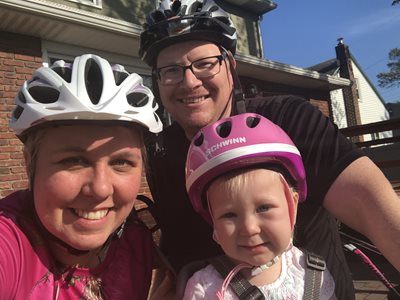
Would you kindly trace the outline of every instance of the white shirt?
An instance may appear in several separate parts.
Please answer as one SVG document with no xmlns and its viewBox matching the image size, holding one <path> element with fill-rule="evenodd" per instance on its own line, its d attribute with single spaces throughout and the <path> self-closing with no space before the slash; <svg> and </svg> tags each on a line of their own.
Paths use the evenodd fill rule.
<svg viewBox="0 0 400 300">
<path fill-rule="evenodd" d="M 274 282 L 258 287 L 264 295 L 266 299 L 271 299 L 281 300 L 285 299 L 298 300 L 303 299 L 306 262 L 304 253 L 299 249 L 295 247 L 291 247 L 290 249 L 283 253 L 281 257 L 282 263 L 282 270 L 280 275 Z M 196 272 L 188 281 L 183 299 L 184 300 L 209 299 L 209 300 L 218 299 L 216 293 L 220 290 L 224 280 L 212 265 L 209 265 L 204 268 Z M 332 277 L 327 268 L 323 273 L 321 283 L 320 300 L 329 300 L 334 294 L 335 285 Z M 224 300 L 239 299 L 230 287 L 225 292 L 225 296 Z"/>
</svg>

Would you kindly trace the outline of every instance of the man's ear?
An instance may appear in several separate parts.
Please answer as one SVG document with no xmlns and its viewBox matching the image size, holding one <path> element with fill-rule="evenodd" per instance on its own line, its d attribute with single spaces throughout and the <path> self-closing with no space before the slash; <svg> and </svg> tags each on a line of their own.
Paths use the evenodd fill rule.
<svg viewBox="0 0 400 300">
<path fill-rule="evenodd" d="M 226 51 L 228 52 L 229 60 L 232 65 L 233 68 L 236 69 L 236 61 L 232 53 L 230 52 L 232 51 Z"/>
</svg>

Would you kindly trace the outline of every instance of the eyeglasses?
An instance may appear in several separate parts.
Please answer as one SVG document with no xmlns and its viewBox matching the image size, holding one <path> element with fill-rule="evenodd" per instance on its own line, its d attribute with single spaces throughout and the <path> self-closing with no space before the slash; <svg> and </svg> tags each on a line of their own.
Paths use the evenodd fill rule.
<svg viewBox="0 0 400 300">
<path fill-rule="evenodd" d="M 219 73 L 221 68 L 222 61 L 226 59 L 227 55 L 224 51 L 221 55 L 212 56 L 200 59 L 193 62 L 187 66 L 175 65 L 171 65 L 156 69 L 155 71 L 162 85 L 173 85 L 179 83 L 183 81 L 184 75 L 187 69 L 190 69 L 194 75 L 198 78 L 205 78 L 210 77 Z"/>
</svg>

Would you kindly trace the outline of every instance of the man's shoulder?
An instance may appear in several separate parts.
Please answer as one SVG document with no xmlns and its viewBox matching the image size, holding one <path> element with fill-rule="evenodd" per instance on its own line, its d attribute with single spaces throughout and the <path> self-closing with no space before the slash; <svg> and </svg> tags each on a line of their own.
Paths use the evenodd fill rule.
<svg viewBox="0 0 400 300">
<path fill-rule="evenodd" d="M 248 99 L 246 99 L 246 103 L 247 111 L 250 111 L 259 109 L 267 106 L 271 107 L 278 106 L 295 104 L 299 104 L 309 102 L 303 98 L 299 96 L 288 94 L 286 95 L 279 95 L 260 97 Z"/>
<path fill-rule="evenodd" d="M 312 107 L 309 102 L 305 99 L 301 97 L 293 95 L 274 95 L 276 96 L 259 97 L 246 100 L 246 112 L 256 113 L 264 116 L 272 121 L 280 123 L 281 118 L 287 114 L 293 115 L 295 110 L 300 110 L 307 109 L 307 107 Z"/>
</svg>

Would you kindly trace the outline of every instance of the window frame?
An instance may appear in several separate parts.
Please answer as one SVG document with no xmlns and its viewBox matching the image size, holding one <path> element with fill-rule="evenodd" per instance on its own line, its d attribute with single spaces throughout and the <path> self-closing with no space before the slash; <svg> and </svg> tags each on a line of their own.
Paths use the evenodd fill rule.
<svg viewBox="0 0 400 300">
<path fill-rule="evenodd" d="M 102 0 L 67 0 L 67 1 L 76 3 L 88 6 L 97 8 L 102 9 Z"/>
</svg>

